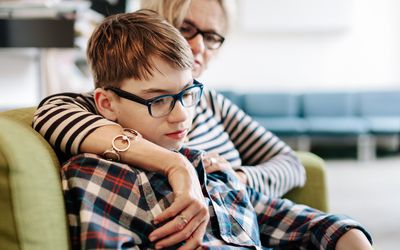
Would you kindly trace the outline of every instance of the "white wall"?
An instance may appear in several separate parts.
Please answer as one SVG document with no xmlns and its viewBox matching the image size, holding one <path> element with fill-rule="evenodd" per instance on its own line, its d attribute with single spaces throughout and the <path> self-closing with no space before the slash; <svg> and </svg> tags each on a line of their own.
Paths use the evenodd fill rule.
<svg viewBox="0 0 400 250">
<path fill-rule="evenodd" d="M 9 108 L 33 106 L 37 104 L 40 100 L 40 87 L 38 83 L 39 81 L 39 55 L 37 50 L 33 49 L 0 49 L 0 110 Z"/>
<path fill-rule="evenodd" d="M 85 76 L 74 63 L 75 60 L 84 56 L 84 53 L 78 49 L 54 49 L 14 48 L 12 49 L 0 49 L 0 110 L 12 108 L 35 106 L 45 97 L 52 94 L 63 92 L 86 92 L 93 89 L 93 83 L 92 79 Z"/>
<path fill-rule="evenodd" d="M 400 89 L 400 0 L 354 0 L 348 5 L 349 11 L 348 27 L 344 30 L 321 32 L 261 32 L 257 33 L 247 32 L 242 28 L 237 28 L 228 38 L 226 43 L 218 56 L 209 69 L 201 79 L 211 86 L 221 89 L 233 89 L 241 91 L 255 91 L 260 89 L 271 91 L 315 91 L 338 90 L 383 89 Z M 240 4 L 238 9 L 240 21 Z"/>
<path fill-rule="evenodd" d="M 315 91 L 338 90 L 381 89 L 400 89 L 400 0 L 347 0 L 348 18 L 345 29 L 329 29 L 325 31 L 283 32 L 275 32 L 267 31 L 256 33 L 237 25 L 220 52 L 217 59 L 211 64 L 209 69 L 201 79 L 210 86 L 221 89 L 227 88 L 242 91 Z M 9 107 L 30 106 L 37 104 L 41 98 L 38 81 L 37 50 L 0 49 L 0 109 Z M 70 77 L 60 76 L 66 80 L 78 83 L 70 85 L 60 84 L 63 91 L 83 91 L 77 87 L 83 80 L 71 73 Z M 266 3 L 271 0 L 237 0 L 239 4 L 237 11 L 240 17 L 236 20 L 240 22 L 241 6 L 245 1 L 262 2 Z M 297 1 L 304 3 L 311 3 L 316 0 L 285 0 L 286 2 Z M 58 63 L 53 63 L 55 67 L 65 70 L 65 65 Z"/>
</svg>

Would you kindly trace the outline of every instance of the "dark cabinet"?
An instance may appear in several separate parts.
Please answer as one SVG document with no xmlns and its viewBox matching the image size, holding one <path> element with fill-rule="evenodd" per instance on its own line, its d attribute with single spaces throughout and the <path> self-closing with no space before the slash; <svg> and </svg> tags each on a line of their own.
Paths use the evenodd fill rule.
<svg viewBox="0 0 400 250">
<path fill-rule="evenodd" d="M 61 17 L 59 18 L 31 18 L 33 19 L 25 18 L 12 18 L 8 19 L 2 18 L 0 20 L 0 47 L 4 48 L 17 47 L 26 47 L 49 48 L 53 47 L 62 48 L 74 47 L 74 20 Z"/>
</svg>

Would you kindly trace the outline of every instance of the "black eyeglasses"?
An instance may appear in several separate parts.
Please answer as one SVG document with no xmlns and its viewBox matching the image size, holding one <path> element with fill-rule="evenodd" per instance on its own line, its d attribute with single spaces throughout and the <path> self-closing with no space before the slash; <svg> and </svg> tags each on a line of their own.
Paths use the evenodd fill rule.
<svg viewBox="0 0 400 250">
<path fill-rule="evenodd" d="M 148 107 L 149 114 L 153 117 L 157 118 L 165 116 L 169 114 L 174 108 L 177 100 L 185 107 L 192 107 L 198 104 L 202 95 L 203 89 L 203 85 L 195 80 L 193 80 L 193 85 L 183 90 L 177 94 L 173 95 L 163 95 L 152 98 L 147 100 L 126 91 L 113 87 L 106 87 L 105 90 L 111 90 L 116 94 L 121 97 L 132 101 L 138 103 L 145 105 Z"/>
<path fill-rule="evenodd" d="M 220 48 L 223 43 L 225 39 L 224 37 L 215 32 L 209 31 L 203 31 L 196 27 L 193 23 L 186 21 L 185 20 L 180 28 L 180 31 L 184 38 L 188 40 L 190 40 L 197 36 L 199 34 L 201 34 L 203 38 L 204 44 L 207 49 L 214 50 Z"/>
</svg>

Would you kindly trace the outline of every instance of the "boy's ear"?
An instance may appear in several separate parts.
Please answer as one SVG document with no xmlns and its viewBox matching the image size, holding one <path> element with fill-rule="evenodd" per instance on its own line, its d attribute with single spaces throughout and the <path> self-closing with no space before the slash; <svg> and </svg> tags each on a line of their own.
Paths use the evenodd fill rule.
<svg viewBox="0 0 400 250">
<path fill-rule="evenodd" d="M 115 105 L 113 105 L 116 100 L 112 93 L 101 88 L 97 88 L 94 92 L 94 99 L 96 107 L 99 113 L 108 120 L 115 121 L 117 120 L 117 115 Z"/>
</svg>

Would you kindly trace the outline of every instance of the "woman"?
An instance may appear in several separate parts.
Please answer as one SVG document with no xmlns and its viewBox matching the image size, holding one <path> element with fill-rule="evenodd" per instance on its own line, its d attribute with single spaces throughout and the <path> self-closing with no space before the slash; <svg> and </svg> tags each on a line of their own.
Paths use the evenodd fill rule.
<svg viewBox="0 0 400 250">
<path fill-rule="evenodd" d="M 303 185 L 305 181 L 304 169 L 292 151 L 287 145 L 258 124 L 224 97 L 209 89 L 205 89 L 203 98 L 197 108 L 192 128 L 188 135 L 188 146 L 209 152 L 207 171 L 211 172 L 223 168 L 232 166 L 241 181 L 259 191 L 273 197 L 280 196 L 292 188 Z M 40 104 L 34 118 L 34 128 L 39 132 L 58 150 L 68 154 L 75 154 L 82 152 L 101 154 L 111 147 L 111 142 L 115 136 L 121 134 L 122 128 L 118 125 L 99 116 L 93 101 L 93 94 L 64 94 L 48 97 Z M 223 0 L 172 0 L 168 1 L 146 0 L 142 2 L 142 8 L 148 8 L 158 11 L 179 29 L 190 45 L 195 61 L 193 76 L 197 77 L 206 69 L 209 62 L 216 54 L 223 42 L 228 24 L 227 12 Z M 126 152 L 120 152 L 120 161 L 130 164 L 142 166 L 148 170 L 162 173 L 167 176 L 175 195 L 174 203 L 155 220 L 160 222 L 174 217 L 183 212 L 189 220 L 198 221 L 192 231 L 205 231 L 201 226 L 206 219 L 198 214 L 198 210 L 205 208 L 197 188 L 192 185 L 191 180 L 195 174 L 191 165 L 176 153 L 164 149 L 142 139 L 140 143 L 135 143 Z M 149 235 L 154 240 L 164 238 L 160 241 L 164 247 L 189 238 L 181 233 L 177 224 L 172 221 Z"/>
</svg>

